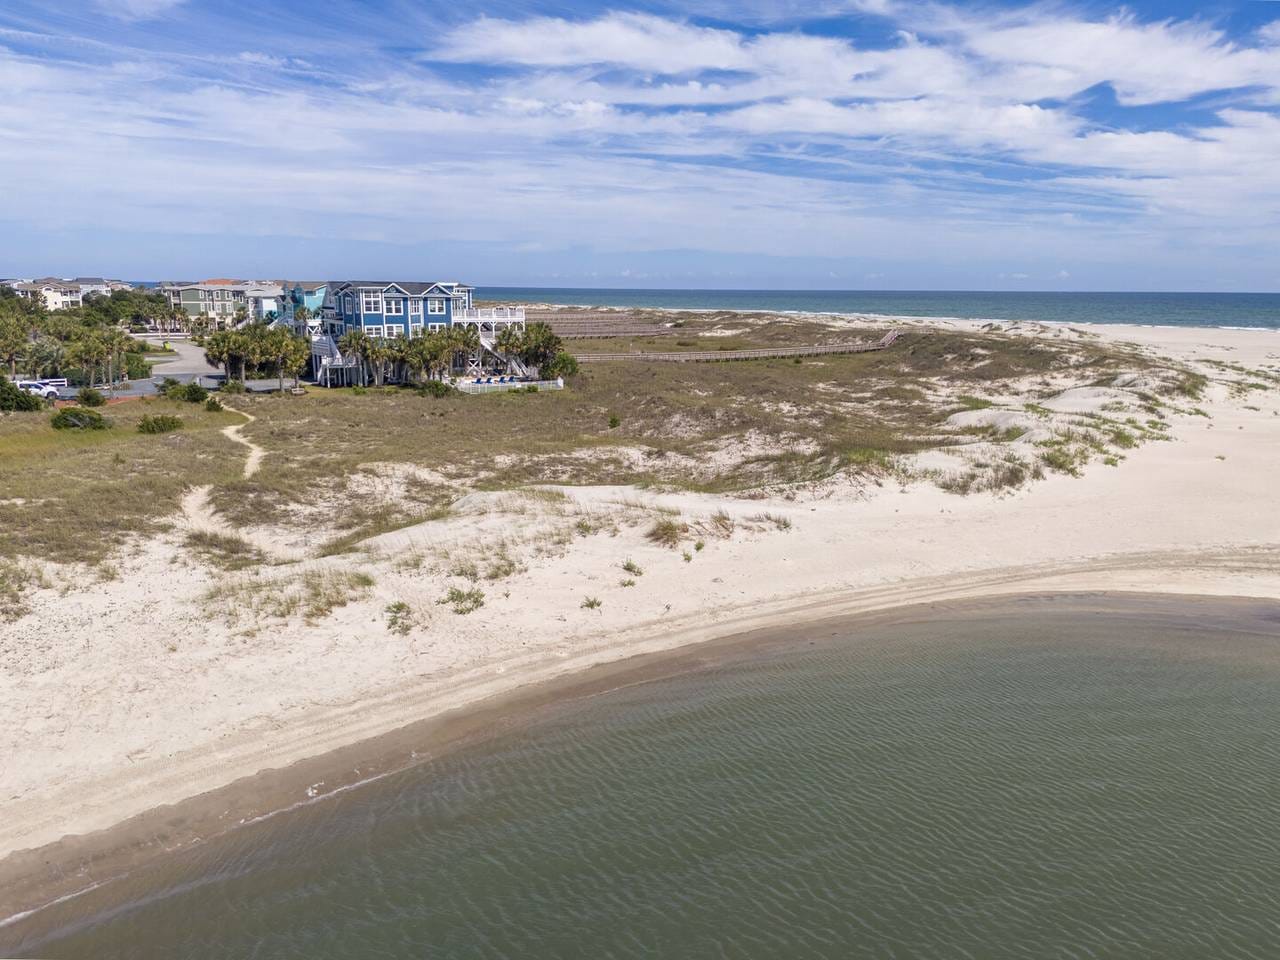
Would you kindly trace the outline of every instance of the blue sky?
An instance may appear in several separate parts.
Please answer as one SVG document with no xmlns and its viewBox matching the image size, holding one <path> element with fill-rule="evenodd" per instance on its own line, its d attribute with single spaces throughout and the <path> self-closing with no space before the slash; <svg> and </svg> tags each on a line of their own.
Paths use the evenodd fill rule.
<svg viewBox="0 0 1280 960">
<path fill-rule="evenodd" d="M 128 277 L 456 277 L 484 285 L 1280 291 L 1280 3 L 941 3 L 892 0 L 701 0 L 600 5 L 583 3 L 242 0 L 5 0 L 0 18 L 0 168 L 0 275 L 96 273 Z"/>
</svg>

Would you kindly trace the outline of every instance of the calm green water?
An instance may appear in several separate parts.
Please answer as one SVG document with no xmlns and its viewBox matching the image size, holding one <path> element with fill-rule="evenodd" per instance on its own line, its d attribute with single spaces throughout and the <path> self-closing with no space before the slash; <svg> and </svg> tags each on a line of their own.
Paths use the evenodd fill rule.
<svg viewBox="0 0 1280 960">
<path fill-rule="evenodd" d="M 0 930 L 12 953 L 60 958 L 223 957 L 508 957 L 1263 958 L 1280 953 L 1280 615 L 1266 606 L 1058 599 L 1007 603 L 980 617 L 947 614 L 928 622 L 804 632 L 786 643 L 757 646 L 680 676 L 631 686 L 536 714 L 491 741 L 295 813 L 279 816 L 124 882 L 113 912 L 75 900 L 37 915 L 49 936 L 16 926 Z"/>
</svg>

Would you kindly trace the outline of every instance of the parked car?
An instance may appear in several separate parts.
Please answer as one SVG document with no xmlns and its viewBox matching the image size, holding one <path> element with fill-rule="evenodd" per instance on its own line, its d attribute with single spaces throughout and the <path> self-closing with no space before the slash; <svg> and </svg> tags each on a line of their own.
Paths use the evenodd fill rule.
<svg viewBox="0 0 1280 960">
<path fill-rule="evenodd" d="M 15 382 L 18 388 L 47 400 L 58 400 L 60 395 L 57 387 L 40 381 L 23 380 Z"/>
</svg>

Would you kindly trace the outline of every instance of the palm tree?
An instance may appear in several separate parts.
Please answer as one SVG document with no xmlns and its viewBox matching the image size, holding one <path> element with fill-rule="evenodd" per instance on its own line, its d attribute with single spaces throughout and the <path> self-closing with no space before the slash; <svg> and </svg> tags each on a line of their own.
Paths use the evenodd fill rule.
<svg viewBox="0 0 1280 960">
<path fill-rule="evenodd" d="M 434 342 L 431 336 L 417 330 L 408 338 L 402 342 L 400 349 L 400 358 L 407 370 L 411 379 L 416 382 L 420 380 L 424 371 L 430 366 Z"/>
<path fill-rule="evenodd" d="M 285 373 L 292 373 L 297 385 L 297 372 L 305 363 L 310 351 L 309 343 L 283 326 L 269 329 L 260 339 L 264 353 L 277 370 L 279 391 L 283 393 Z"/>
<path fill-rule="evenodd" d="M 443 379 L 445 372 L 451 369 L 455 350 L 455 344 L 452 338 L 443 331 L 433 331 L 427 335 L 427 344 L 426 349 L 428 360 L 428 368 L 433 378 Z"/>
<path fill-rule="evenodd" d="M 103 332 L 102 337 L 107 356 L 107 371 L 108 389 L 114 390 L 116 374 L 123 362 L 123 358 L 128 349 L 132 344 L 132 338 L 118 328 L 113 327 Z"/>
<path fill-rule="evenodd" d="M 235 345 L 233 341 L 233 334 L 229 331 L 217 331 L 205 339 L 204 346 L 204 353 L 206 361 L 213 365 L 223 366 L 228 383 L 232 378 L 232 363 L 234 355 L 233 349 Z"/>
<path fill-rule="evenodd" d="M 365 367 L 365 363 L 369 350 L 372 345 L 372 340 L 363 330 L 355 329 L 343 334 L 338 343 L 340 351 L 353 355 L 358 359 L 361 376 L 361 386 L 367 382 Z"/>
<path fill-rule="evenodd" d="M 29 333 L 24 325 L 17 316 L 0 315 L 0 356 L 9 366 L 10 380 L 16 378 L 17 361 L 28 348 L 30 341 Z"/>
<path fill-rule="evenodd" d="M 461 353 L 464 358 L 464 366 L 466 357 L 478 354 L 481 350 L 481 338 L 477 328 L 469 326 L 450 326 L 447 335 L 452 346 L 454 354 Z"/>
<path fill-rule="evenodd" d="M 100 366 L 105 366 L 109 353 L 109 348 L 101 334 L 96 331 L 87 331 L 69 344 L 67 351 L 68 361 L 80 367 L 85 371 L 88 384 L 91 388 L 96 381 L 96 374 Z"/>
</svg>

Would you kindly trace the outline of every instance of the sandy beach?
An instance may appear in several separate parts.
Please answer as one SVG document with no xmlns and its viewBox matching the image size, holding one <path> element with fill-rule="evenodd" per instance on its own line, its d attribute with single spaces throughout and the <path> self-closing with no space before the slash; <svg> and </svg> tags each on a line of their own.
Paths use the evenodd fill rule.
<svg viewBox="0 0 1280 960">
<path fill-rule="evenodd" d="M 120 561 L 121 578 L 72 593 L 41 589 L 23 619 L 3 626 L 5 666 L 0 683 L 7 719 L 0 737 L 4 815 L 0 822 L 0 906 L 10 912 L 32 906 L 20 882 L 74 849 L 83 866 L 60 877 L 64 893 L 102 879 L 93 851 L 130 847 L 151 856 L 170 842 L 109 830 L 140 814 L 220 789 L 229 803 L 219 823 L 241 816 L 224 788 L 236 782 L 247 809 L 314 800 L 393 761 L 360 755 L 360 742 L 448 714 L 457 719 L 482 701 L 609 663 L 733 635 L 907 605 L 1024 593 L 1122 591 L 1280 599 L 1280 522 L 1274 469 L 1280 461 L 1280 396 L 1273 390 L 1248 395 L 1211 382 L 1197 412 L 1170 416 L 1170 440 L 1138 446 L 1118 467 L 1093 462 L 1079 478 L 1056 474 L 1014 491 L 957 496 L 930 484 L 885 482 L 761 500 L 601 486 L 563 488 L 568 508 L 592 514 L 624 514 L 636 504 L 677 510 L 689 518 L 728 513 L 740 531 L 730 539 L 712 539 L 690 559 L 647 540 L 636 526 L 582 537 L 569 551 L 534 557 L 482 609 L 462 618 L 437 605 L 442 583 L 396 563 L 406 551 L 497 538 L 511 517 L 494 509 L 496 494 L 470 495 L 455 519 L 387 533 L 365 546 L 379 574 L 370 594 L 315 625 L 246 634 L 212 616 L 200 600 L 210 586 L 209 573 L 186 562 L 172 540 L 157 539 Z M 1071 330 L 1040 328 L 1038 336 L 1087 336 L 1130 343 L 1208 371 L 1206 361 L 1280 370 L 1280 334 L 1267 330 L 1072 325 Z M 292 776 L 261 792 L 261 775 L 339 752 L 352 775 L 298 788 Z M 381 614 L 389 599 L 406 596 L 436 611 L 405 637 L 387 632 Z M 244 532 L 266 549 L 288 554 L 297 548 L 272 531 Z M 640 587 L 619 590 L 620 564 L 628 558 L 644 570 Z M 218 519 L 195 509 L 174 523 L 216 525 Z M 338 561 L 304 560 L 319 574 Z M 597 608 L 583 606 L 584 594 L 603 599 Z"/>
</svg>

